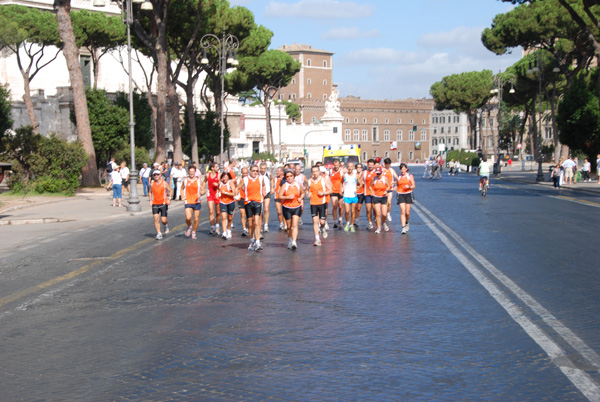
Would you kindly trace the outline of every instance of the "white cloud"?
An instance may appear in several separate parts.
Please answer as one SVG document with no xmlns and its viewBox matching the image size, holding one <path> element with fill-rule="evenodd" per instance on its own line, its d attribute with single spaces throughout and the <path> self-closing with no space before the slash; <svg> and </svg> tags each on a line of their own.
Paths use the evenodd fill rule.
<svg viewBox="0 0 600 402">
<path fill-rule="evenodd" d="M 270 17 L 290 17 L 316 19 L 330 19 L 363 18 L 371 15 L 375 12 L 375 7 L 371 5 L 361 5 L 350 1 L 328 0 L 301 0 L 291 4 L 273 1 L 268 4 L 265 11 L 265 16 Z"/>
<path fill-rule="evenodd" d="M 481 34 L 484 28 L 478 27 L 458 27 L 448 32 L 427 33 L 421 36 L 418 40 L 417 44 L 421 47 L 428 49 L 457 49 L 461 51 L 469 51 L 475 49 L 479 49 L 483 48 L 481 40 Z"/>
<path fill-rule="evenodd" d="M 380 36 L 380 31 L 376 28 L 371 30 L 361 31 L 359 27 L 341 27 L 337 28 L 333 28 L 321 35 L 321 38 L 329 40 L 351 40 L 367 38 L 374 38 Z"/>
</svg>

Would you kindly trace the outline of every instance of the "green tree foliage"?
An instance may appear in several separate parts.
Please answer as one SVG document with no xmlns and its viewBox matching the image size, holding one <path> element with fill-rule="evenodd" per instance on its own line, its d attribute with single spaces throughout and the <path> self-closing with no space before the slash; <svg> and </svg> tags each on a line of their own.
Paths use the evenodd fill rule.
<svg viewBox="0 0 600 402">
<path fill-rule="evenodd" d="M 30 94 L 31 93 L 30 84 L 39 71 L 55 60 L 59 53 L 60 49 L 49 50 L 51 45 L 60 47 L 61 43 L 58 32 L 56 19 L 52 13 L 35 8 L 17 5 L 3 5 L 0 9 L 0 49 L 5 49 L 14 54 L 24 82 L 24 100 L 34 132 L 38 130 L 38 124 Z"/>
<path fill-rule="evenodd" d="M 79 184 L 78 178 L 83 167 L 87 162 L 88 156 L 80 142 L 70 143 L 53 135 L 47 138 L 35 133 L 30 125 L 16 130 L 15 135 L 7 136 L 2 139 L 5 156 L 12 160 L 14 173 L 9 180 L 9 186 L 12 191 L 18 192 L 27 191 L 31 189 L 41 193 L 45 192 L 74 194 Z"/>
<path fill-rule="evenodd" d="M 106 91 L 88 88 L 86 91 L 86 95 L 89 113 L 90 126 L 92 131 L 92 138 L 97 157 L 98 167 L 103 167 L 113 154 L 116 151 L 124 147 L 129 141 L 129 115 L 128 110 L 112 103 L 107 96 Z M 74 115 L 71 113 L 71 120 L 74 121 Z"/>
<path fill-rule="evenodd" d="M 139 93 L 135 91 L 133 93 L 134 116 L 135 128 L 134 126 L 135 145 L 149 150 L 153 147 L 154 136 L 152 124 L 153 124 L 153 117 L 151 108 L 148 101 L 147 93 Z M 115 104 L 129 112 L 129 104 L 128 93 L 122 92 L 118 92 L 116 98 Z"/>
<path fill-rule="evenodd" d="M 430 92 L 435 101 L 436 109 L 441 110 L 449 109 L 454 110 L 457 114 L 463 112 L 467 114 L 470 123 L 471 131 L 471 138 L 470 145 L 475 148 L 478 144 L 475 143 L 475 135 L 477 124 L 477 111 L 487 103 L 492 96 L 490 92 L 492 88 L 492 71 L 488 70 L 467 72 L 443 77 L 442 81 L 434 83 L 431 87 Z"/>
<path fill-rule="evenodd" d="M 299 106 L 295 103 L 290 101 L 284 100 L 281 101 L 277 100 L 274 102 L 277 104 L 281 104 L 281 103 L 285 104 L 286 112 L 287 116 L 293 121 L 296 119 L 300 118 L 301 115 Z"/>
<path fill-rule="evenodd" d="M 90 52 L 92 60 L 94 79 L 93 86 L 96 90 L 99 73 L 100 65 L 100 58 L 110 51 L 126 44 L 126 26 L 122 23 L 121 17 L 113 16 L 109 16 L 101 12 L 91 12 L 84 9 L 79 11 L 71 12 L 72 23 L 77 45 L 86 49 Z"/>
<path fill-rule="evenodd" d="M 13 122 L 11 113 L 10 90 L 6 87 L 0 84 L 0 143 L 5 134 L 6 131 L 12 128 Z M 2 148 L 0 148 L 0 152 L 2 152 Z"/>
<path fill-rule="evenodd" d="M 204 160 L 211 160 L 214 155 L 218 155 L 220 151 L 220 125 L 218 116 L 215 112 L 209 111 L 203 114 L 194 113 L 197 132 L 196 130 L 199 149 L 199 154 L 204 156 Z M 191 147 L 189 131 L 188 115 L 186 112 L 184 123 L 182 130 L 182 143 L 184 153 L 190 155 Z M 224 147 L 226 150 L 229 146 L 229 131 L 226 123 L 224 130 Z"/>
<path fill-rule="evenodd" d="M 143 147 L 139 147 L 135 146 L 135 155 L 136 167 L 138 171 L 142 167 L 145 162 L 150 166 L 152 165 L 152 160 L 147 149 Z M 125 161 L 128 167 L 130 165 L 131 157 L 131 150 L 129 144 L 123 148 L 115 152 L 115 161 L 118 163 Z"/>
<path fill-rule="evenodd" d="M 469 152 L 465 150 L 451 150 L 447 152 L 446 161 L 454 160 L 458 160 L 462 164 L 469 166 L 479 166 L 480 160 L 478 154 L 474 152 Z"/>
<path fill-rule="evenodd" d="M 558 106 L 558 111 L 557 122 L 560 129 L 560 138 L 561 142 L 569 146 L 572 151 L 580 151 L 586 154 L 591 159 L 600 152 L 600 130 L 597 92 L 595 90 L 595 82 L 597 73 L 597 69 L 592 76 L 586 76 L 582 73 L 575 78 L 570 88 L 564 95 Z"/>
</svg>

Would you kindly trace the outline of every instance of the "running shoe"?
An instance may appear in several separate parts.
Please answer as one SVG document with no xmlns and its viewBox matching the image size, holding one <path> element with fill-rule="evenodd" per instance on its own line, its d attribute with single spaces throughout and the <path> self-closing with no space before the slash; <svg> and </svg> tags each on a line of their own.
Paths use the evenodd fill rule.
<svg viewBox="0 0 600 402">
<path fill-rule="evenodd" d="M 226 239 L 229 240 L 232 238 L 232 235 L 230 230 L 227 230 L 226 233 Z"/>
<path fill-rule="evenodd" d="M 262 243 L 260 241 L 255 243 L 255 251 L 258 251 L 263 249 Z"/>
<path fill-rule="evenodd" d="M 227 239 L 227 231 L 224 231 L 221 236 L 222 239 Z"/>
<path fill-rule="evenodd" d="M 300 222 L 297 224 L 302 225 L 304 224 L 302 219 L 300 217 L 299 221 Z"/>
<path fill-rule="evenodd" d="M 284 223 L 282 222 L 280 222 L 279 226 L 279 230 L 284 230 Z"/>
<path fill-rule="evenodd" d="M 284 226 L 283 230 L 287 231 L 288 229 L 287 224 L 284 224 Z"/>
<path fill-rule="evenodd" d="M 160 240 L 164 238 L 163 237 L 162 233 L 159 232 L 159 234 L 158 232 L 155 238 L 156 240 Z"/>
<path fill-rule="evenodd" d="M 408 232 L 410 227 L 409 228 L 409 223 L 407 222 L 405 226 L 406 232 Z"/>
<path fill-rule="evenodd" d="M 210 234 L 212 235 L 216 234 L 215 227 L 213 226 L 211 226 L 211 229 Z"/>
<path fill-rule="evenodd" d="M 351 226 L 350 228 L 350 232 L 354 233 L 356 230 L 354 226 Z"/>
<path fill-rule="evenodd" d="M 192 227 L 190 225 L 190 228 L 189 226 L 185 232 L 185 236 L 187 237 L 190 237 L 192 231 Z"/>
<path fill-rule="evenodd" d="M 220 233 L 219 225 L 217 225 L 219 224 L 215 225 L 215 234 L 218 236 Z"/>
<path fill-rule="evenodd" d="M 381 228 L 377 228 L 374 233 L 376 234 L 380 234 L 381 232 Z"/>
<path fill-rule="evenodd" d="M 168 225 L 165 225 L 164 228 L 164 233 L 167 234 L 169 233 L 169 229 Z"/>
<path fill-rule="evenodd" d="M 293 242 L 291 238 L 289 238 L 288 241 L 287 247 L 288 249 L 292 249 L 292 244 Z"/>
<path fill-rule="evenodd" d="M 268 224 L 266 222 L 264 225 L 264 232 L 268 232 L 269 230 Z"/>
<path fill-rule="evenodd" d="M 387 232 L 389 231 L 389 227 L 386 222 L 385 224 L 384 222 L 383 227 L 384 231 Z"/>
<path fill-rule="evenodd" d="M 329 226 L 327 222 L 325 224 L 325 230 L 329 230 Z"/>
<path fill-rule="evenodd" d="M 297 249 L 297 244 L 294 240 L 292 243 L 292 248 L 290 249 L 295 250 Z"/>
<path fill-rule="evenodd" d="M 337 222 L 334 222 L 333 228 L 336 229 L 338 228 Z"/>
<path fill-rule="evenodd" d="M 244 228 L 242 232 L 242 236 L 245 237 L 249 235 L 248 229 L 246 228 Z"/>
<path fill-rule="evenodd" d="M 373 225 L 372 222 L 369 222 L 368 225 L 368 229 L 371 230 L 373 229 Z"/>
<path fill-rule="evenodd" d="M 350 228 L 350 224 L 348 223 L 346 223 L 345 227 L 344 225 L 344 230 L 345 232 L 349 232 Z"/>
<path fill-rule="evenodd" d="M 314 243 L 314 246 L 321 246 L 321 240 L 317 238 Z"/>
<path fill-rule="evenodd" d="M 402 229 L 402 233 L 401 231 L 402 234 L 406 234 L 407 232 L 406 226 L 405 225 Z"/>
<path fill-rule="evenodd" d="M 387 221 L 392 222 L 392 218 L 391 213 L 388 213 L 387 216 Z"/>
<path fill-rule="evenodd" d="M 248 247 L 249 252 L 250 251 L 254 251 L 255 249 L 255 239 L 251 239 L 250 243 Z"/>
<path fill-rule="evenodd" d="M 194 240 L 198 239 L 197 238 L 196 232 L 192 232 L 191 234 L 191 238 Z"/>
<path fill-rule="evenodd" d="M 236 227 L 235 226 L 232 222 L 231 227 L 232 229 Z"/>
<path fill-rule="evenodd" d="M 323 230 L 321 232 L 324 239 L 326 239 L 328 236 L 327 228 L 325 225 L 325 227 L 321 229 Z"/>
<path fill-rule="evenodd" d="M 338 219 L 338 225 L 341 229 L 343 225 L 343 221 L 341 217 Z"/>
</svg>

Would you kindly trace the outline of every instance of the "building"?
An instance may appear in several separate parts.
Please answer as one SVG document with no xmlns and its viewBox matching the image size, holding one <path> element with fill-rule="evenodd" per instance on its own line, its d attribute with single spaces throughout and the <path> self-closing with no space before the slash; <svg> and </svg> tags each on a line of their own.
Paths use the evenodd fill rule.
<svg viewBox="0 0 600 402">
<path fill-rule="evenodd" d="M 458 114 L 451 110 L 444 110 L 440 111 L 433 109 L 431 116 L 431 154 L 434 155 L 452 150 L 463 149 L 470 149 L 469 140 L 469 134 L 470 130 L 468 118 L 465 113 Z"/>
</svg>

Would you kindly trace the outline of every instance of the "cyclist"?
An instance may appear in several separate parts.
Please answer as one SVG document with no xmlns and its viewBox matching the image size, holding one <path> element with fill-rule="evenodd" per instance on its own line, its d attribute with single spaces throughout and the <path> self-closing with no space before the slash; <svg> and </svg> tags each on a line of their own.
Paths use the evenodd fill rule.
<svg viewBox="0 0 600 402">
<path fill-rule="evenodd" d="M 487 189 L 488 188 L 489 190 L 489 179 L 491 167 L 489 162 L 487 162 L 487 158 L 486 156 L 482 156 L 478 171 L 479 177 L 480 175 L 479 188 L 480 193 L 482 190 L 482 183 L 485 183 Z"/>
</svg>

